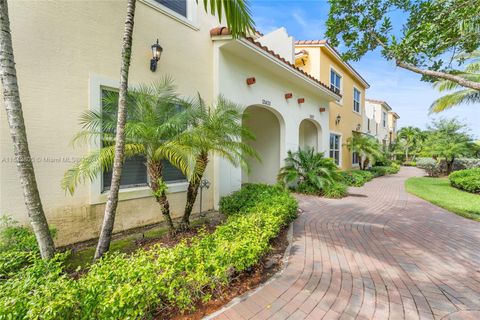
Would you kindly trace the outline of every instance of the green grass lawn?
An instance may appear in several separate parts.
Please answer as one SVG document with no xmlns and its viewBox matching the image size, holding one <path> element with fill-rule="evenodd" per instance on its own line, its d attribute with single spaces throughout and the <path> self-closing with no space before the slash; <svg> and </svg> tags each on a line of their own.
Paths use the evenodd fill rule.
<svg viewBox="0 0 480 320">
<path fill-rule="evenodd" d="M 407 191 L 442 208 L 462 216 L 473 220 L 480 221 L 480 195 L 470 193 L 462 191 L 451 186 L 447 178 L 414 177 L 407 180 L 405 184 Z"/>
</svg>

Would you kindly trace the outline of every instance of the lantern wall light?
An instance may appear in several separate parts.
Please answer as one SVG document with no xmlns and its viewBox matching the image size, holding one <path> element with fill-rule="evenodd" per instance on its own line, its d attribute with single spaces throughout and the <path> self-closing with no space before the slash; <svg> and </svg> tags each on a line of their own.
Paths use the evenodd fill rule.
<svg viewBox="0 0 480 320">
<path fill-rule="evenodd" d="M 156 42 L 156 43 L 151 46 L 152 54 L 152 58 L 150 62 L 150 70 L 153 72 L 155 72 L 157 68 L 157 64 L 160 59 L 163 49 L 160 45 L 159 42 L 158 38 Z"/>
<path fill-rule="evenodd" d="M 336 117 L 335 124 L 338 125 L 340 123 L 341 119 L 341 117 L 339 113 Z"/>
</svg>

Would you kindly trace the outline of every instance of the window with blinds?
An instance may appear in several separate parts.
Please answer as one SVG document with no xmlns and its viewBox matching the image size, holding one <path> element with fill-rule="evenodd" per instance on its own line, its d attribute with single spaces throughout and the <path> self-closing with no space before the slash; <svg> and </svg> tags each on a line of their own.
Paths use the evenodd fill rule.
<svg viewBox="0 0 480 320">
<path fill-rule="evenodd" d="M 141 155 L 136 156 L 125 159 L 120 184 L 122 188 L 130 188 L 144 186 L 148 186 L 148 178 L 146 164 L 146 158 Z M 166 160 L 163 161 L 163 180 L 168 183 L 183 182 L 187 180 L 181 171 Z M 111 185 L 112 171 L 110 170 L 103 173 L 102 180 L 102 190 L 104 191 L 109 189 Z M 108 94 L 116 94 L 116 91 L 111 89 L 102 89 L 102 97 L 104 97 Z M 104 105 L 104 99 L 102 99 L 102 108 Z"/>
<path fill-rule="evenodd" d="M 185 17 L 187 17 L 187 0 L 153 0 L 156 2 L 168 8 L 181 15 Z"/>
</svg>

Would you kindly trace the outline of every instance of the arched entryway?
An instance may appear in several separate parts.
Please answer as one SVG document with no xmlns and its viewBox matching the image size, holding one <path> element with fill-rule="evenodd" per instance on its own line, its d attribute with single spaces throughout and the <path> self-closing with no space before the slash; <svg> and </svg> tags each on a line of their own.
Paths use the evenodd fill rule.
<svg viewBox="0 0 480 320">
<path fill-rule="evenodd" d="M 299 147 L 304 150 L 306 147 L 313 148 L 317 151 L 319 151 L 321 147 L 319 139 L 319 125 L 309 119 L 305 119 L 300 122 L 299 128 Z"/>
<path fill-rule="evenodd" d="M 266 183 L 271 184 L 275 183 L 278 172 L 280 168 L 281 158 L 281 149 L 283 118 L 273 110 L 264 106 L 254 105 L 246 108 L 242 121 L 242 125 L 250 130 L 255 136 L 255 140 L 244 141 L 256 150 L 260 158 L 260 161 L 254 158 L 248 158 L 250 170 L 242 170 L 242 183 Z"/>
</svg>

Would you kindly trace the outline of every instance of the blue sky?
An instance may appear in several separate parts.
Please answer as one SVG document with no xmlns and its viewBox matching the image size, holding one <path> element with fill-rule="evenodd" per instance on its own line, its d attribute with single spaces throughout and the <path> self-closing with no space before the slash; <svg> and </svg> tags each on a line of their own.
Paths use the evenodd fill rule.
<svg viewBox="0 0 480 320">
<path fill-rule="evenodd" d="M 428 83 L 420 81 L 420 76 L 411 72 L 398 68 L 392 62 L 388 62 L 382 58 L 379 52 L 370 52 L 358 62 L 351 62 L 355 69 L 370 83 L 371 87 L 366 93 L 369 98 L 387 101 L 394 110 L 398 112 L 401 117 L 399 121 L 400 126 L 414 126 L 425 128 L 427 123 L 434 117 L 443 117 L 447 118 L 456 117 L 468 124 L 473 135 L 480 139 L 480 105 L 473 105 L 461 106 L 434 116 L 430 116 L 428 110 L 430 104 L 441 95 Z M 285 0 L 251 0 L 253 15 L 258 29 L 265 34 L 283 26 L 297 40 L 324 39 L 325 25 L 328 15 L 329 6 L 326 0 L 305 0 L 301 1 Z M 393 17 L 394 23 L 401 25 L 404 18 L 400 13 Z M 340 46 L 339 51 L 343 51 Z"/>
</svg>

